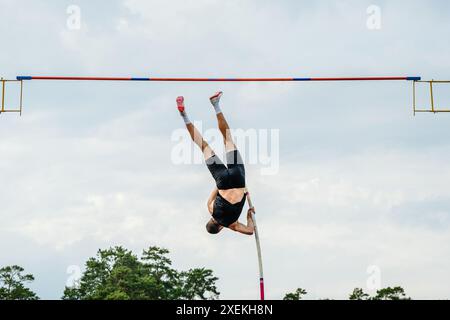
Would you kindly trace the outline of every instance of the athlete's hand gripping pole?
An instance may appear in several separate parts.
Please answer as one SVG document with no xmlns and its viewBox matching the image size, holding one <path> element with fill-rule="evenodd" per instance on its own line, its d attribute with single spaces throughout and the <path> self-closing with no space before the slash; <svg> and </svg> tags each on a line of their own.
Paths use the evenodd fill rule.
<svg viewBox="0 0 450 320">
<path fill-rule="evenodd" d="M 264 294 L 265 296 L 264 287 L 264 280 L 263 271 L 262 256 L 260 243 L 258 230 L 256 221 L 254 208 L 250 195 L 250 194 L 247 189 L 246 191 L 248 204 L 251 210 L 252 209 L 253 209 L 252 216 L 252 218 L 254 226 L 254 231 L 256 243 L 258 258 L 259 267 L 260 281 L 260 296 L 261 300 L 264 300 Z"/>
</svg>

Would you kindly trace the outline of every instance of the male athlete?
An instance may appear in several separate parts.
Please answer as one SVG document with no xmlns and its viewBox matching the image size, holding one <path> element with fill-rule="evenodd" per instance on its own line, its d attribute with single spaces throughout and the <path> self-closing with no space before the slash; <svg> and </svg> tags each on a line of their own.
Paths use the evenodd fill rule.
<svg viewBox="0 0 450 320">
<path fill-rule="evenodd" d="M 224 227 L 248 235 L 252 235 L 254 231 L 254 226 L 252 215 L 255 212 L 253 208 L 249 209 L 247 215 L 247 225 L 238 222 L 246 200 L 245 170 L 242 158 L 233 141 L 228 124 L 220 108 L 220 100 L 223 92 L 219 92 L 209 99 L 215 110 L 217 117 L 219 129 L 223 136 L 226 154 L 227 166 L 224 165 L 188 118 L 185 108 L 183 97 L 177 97 L 177 103 L 178 109 L 184 121 L 194 143 L 200 147 L 206 161 L 207 166 L 213 177 L 216 183 L 216 187 L 212 192 L 207 202 L 207 206 L 212 217 L 205 227 L 210 234 L 218 234 Z"/>
</svg>

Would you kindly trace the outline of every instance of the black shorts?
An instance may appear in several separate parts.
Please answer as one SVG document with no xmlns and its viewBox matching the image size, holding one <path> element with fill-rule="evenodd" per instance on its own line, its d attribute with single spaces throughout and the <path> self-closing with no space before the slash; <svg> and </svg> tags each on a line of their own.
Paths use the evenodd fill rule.
<svg viewBox="0 0 450 320">
<path fill-rule="evenodd" d="M 216 182 L 216 185 L 219 190 L 227 190 L 237 188 L 245 188 L 245 169 L 243 161 L 241 156 L 238 150 L 234 150 L 226 153 L 227 167 L 224 164 L 217 155 L 213 156 L 206 161 L 207 166 L 213 177 Z"/>
</svg>

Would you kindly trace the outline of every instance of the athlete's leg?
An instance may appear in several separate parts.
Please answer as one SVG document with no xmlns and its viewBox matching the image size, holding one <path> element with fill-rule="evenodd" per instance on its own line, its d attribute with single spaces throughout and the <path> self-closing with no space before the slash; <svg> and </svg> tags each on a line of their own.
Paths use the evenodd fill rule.
<svg viewBox="0 0 450 320">
<path fill-rule="evenodd" d="M 219 92 L 210 98 L 210 100 L 215 109 L 218 122 L 218 126 L 220 131 L 222 134 L 224 141 L 226 153 L 231 151 L 236 150 L 236 147 L 233 140 L 229 126 L 220 107 L 220 99 L 222 95 L 222 92 Z"/>
<path fill-rule="evenodd" d="M 177 97 L 177 103 L 178 109 L 186 125 L 186 127 L 194 143 L 199 146 L 206 160 L 207 160 L 216 154 L 214 152 L 209 145 L 203 138 L 201 134 L 197 129 L 190 121 L 187 115 L 184 104 L 184 97 Z"/>
</svg>

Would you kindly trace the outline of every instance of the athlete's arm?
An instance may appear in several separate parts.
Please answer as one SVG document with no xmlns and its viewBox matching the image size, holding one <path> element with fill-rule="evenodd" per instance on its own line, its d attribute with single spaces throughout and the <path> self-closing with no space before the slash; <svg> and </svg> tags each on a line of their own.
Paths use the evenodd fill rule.
<svg viewBox="0 0 450 320">
<path fill-rule="evenodd" d="M 245 225 L 239 222 L 236 222 L 229 226 L 230 229 L 237 232 L 247 235 L 253 235 L 254 231 L 254 223 L 252 217 L 252 213 L 256 213 L 255 212 L 254 208 L 250 208 L 248 211 L 247 216 L 247 225 Z"/>
<path fill-rule="evenodd" d="M 211 214 L 213 213 L 214 203 L 215 200 L 217 196 L 218 190 L 217 188 L 214 188 L 211 194 L 208 199 L 207 204 L 208 210 L 210 213 Z"/>
</svg>

